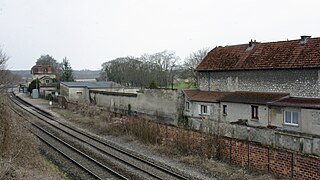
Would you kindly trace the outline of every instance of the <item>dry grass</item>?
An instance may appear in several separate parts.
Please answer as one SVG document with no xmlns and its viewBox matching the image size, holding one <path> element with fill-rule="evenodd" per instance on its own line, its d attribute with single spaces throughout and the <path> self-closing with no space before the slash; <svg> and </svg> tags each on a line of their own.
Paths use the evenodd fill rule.
<svg viewBox="0 0 320 180">
<path fill-rule="evenodd" d="M 1 113 L 0 122 L 0 179 L 62 179 L 66 176 L 59 172 L 57 168 L 46 161 L 40 154 L 38 149 L 39 145 L 39 141 L 28 131 L 28 125 L 18 116 L 9 109 L 8 104 L 5 99 L 0 99 L 0 115 Z"/>
<path fill-rule="evenodd" d="M 238 180 L 253 179 L 274 179 L 273 177 L 269 175 L 259 174 L 253 174 L 251 171 L 250 174 L 247 170 L 233 166 L 230 165 L 223 162 L 218 161 L 211 159 L 204 159 L 197 156 L 183 156 L 185 157 L 181 157 L 181 161 L 190 164 L 194 166 L 199 166 L 200 163 L 206 173 L 211 174 L 218 178 L 219 179 L 226 179 L 235 180 L 240 179 Z"/>
</svg>

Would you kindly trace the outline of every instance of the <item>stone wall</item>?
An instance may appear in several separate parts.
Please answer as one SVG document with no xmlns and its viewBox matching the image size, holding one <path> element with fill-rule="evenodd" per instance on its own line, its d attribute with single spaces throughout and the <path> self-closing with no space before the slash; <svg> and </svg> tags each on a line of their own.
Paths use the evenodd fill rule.
<svg viewBox="0 0 320 180">
<path fill-rule="evenodd" d="M 246 91 L 269 92 L 287 92 L 294 96 L 299 96 L 320 97 L 319 84 L 319 69 L 294 69 L 292 70 L 258 70 L 242 71 L 238 71 L 204 72 L 199 72 L 199 84 L 200 90 L 208 91 Z"/>
<path fill-rule="evenodd" d="M 177 124 L 178 117 L 181 105 L 181 94 L 177 90 L 155 89 L 147 89 L 136 94 L 130 93 L 107 92 L 99 91 L 94 91 L 90 90 L 89 93 L 90 98 L 90 102 L 95 104 L 99 106 L 103 106 L 108 108 L 112 111 L 124 113 L 128 113 L 144 115 L 154 119 L 161 120 L 164 122 L 171 124 Z"/>
</svg>

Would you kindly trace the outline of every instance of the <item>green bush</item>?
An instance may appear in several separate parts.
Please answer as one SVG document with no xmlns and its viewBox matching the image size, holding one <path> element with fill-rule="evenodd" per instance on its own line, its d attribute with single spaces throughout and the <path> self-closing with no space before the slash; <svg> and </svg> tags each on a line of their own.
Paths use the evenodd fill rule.
<svg viewBox="0 0 320 180">
<path fill-rule="evenodd" d="M 38 89 L 39 90 L 40 83 L 39 79 L 37 79 L 33 80 L 29 85 L 28 90 L 31 94 L 33 89 Z"/>
<path fill-rule="evenodd" d="M 156 82 L 153 80 L 150 85 L 149 88 L 152 89 L 157 89 L 158 88 Z"/>
</svg>

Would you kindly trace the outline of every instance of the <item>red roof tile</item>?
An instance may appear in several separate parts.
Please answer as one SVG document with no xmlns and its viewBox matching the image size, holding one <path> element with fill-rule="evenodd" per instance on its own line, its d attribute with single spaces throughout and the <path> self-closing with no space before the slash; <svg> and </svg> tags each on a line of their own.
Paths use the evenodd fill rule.
<svg viewBox="0 0 320 180">
<path fill-rule="evenodd" d="M 309 98 L 293 97 L 289 97 L 284 99 L 270 103 L 270 105 L 283 106 L 296 107 L 311 108 L 320 109 L 320 98 Z"/>
<path fill-rule="evenodd" d="M 54 73 L 54 68 L 50 65 L 36 65 L 32 67 L 31 70 L 31 74 L 50 74 Z"/>
<path fill-rule="evenodd" d="M 289 95 L 289 93 L 283 93 L 265 92 L 251 92 L 237 91 L 235 92 L 218 99 L 218 101 L 229 102 L 241 103 L 260 104 L 267 104 L 268 102 L 272 102 L 280 99 L 285 97 Z"/>
<path fill-rule="evenodd" d="M 231 70 L 239 70 L 262 69 L 272 69 L 295 68 L 320 68 L 320 38 L 309 38 L 305 44 L 300 44 L 300 40 L 282 41 L 277 42 L 259 43 L 254 43 L 253 42 L 254 46 L 251 50 L 247 50 L 248 44 L 221 47 L 217 47 L 210 51 L 208 54 L 198 66 L 196 69 L 198 71 L 208 71 Z"/>
<path fill-rule="evenodd" d="M 223 92 L 209 91 L 191 90 L 185 90 L 183 91 L 188 100 L 191 101 L 209 102 L 218 102 L 217 100 L 220 98 L 229 94 L 233 92 Z"/>
</svg>

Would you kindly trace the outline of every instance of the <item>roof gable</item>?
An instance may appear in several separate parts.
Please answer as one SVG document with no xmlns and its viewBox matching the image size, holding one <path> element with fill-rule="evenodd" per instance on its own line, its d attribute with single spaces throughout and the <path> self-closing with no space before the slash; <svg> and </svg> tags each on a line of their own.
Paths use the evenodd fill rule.
<svg viewBox="0 0 320 180">
<path fill-rule="evenodd" d="M 221 47 L 217 47 L 210 51 L 208 54 L 198 66 L 196 69 L 198 71 L 214 71 L 237 70 L 266 69 L 279 69 L 302 68 L 320 68 L 320 38 L 309 38 L 305 44 L 301 44 L 301 40 L 297 40 L 285 41 L 262 43 L 254 42 L 252 49 L 248 50 L 248 44 L 244 44 L 231 46 Z"/>
</svg>

